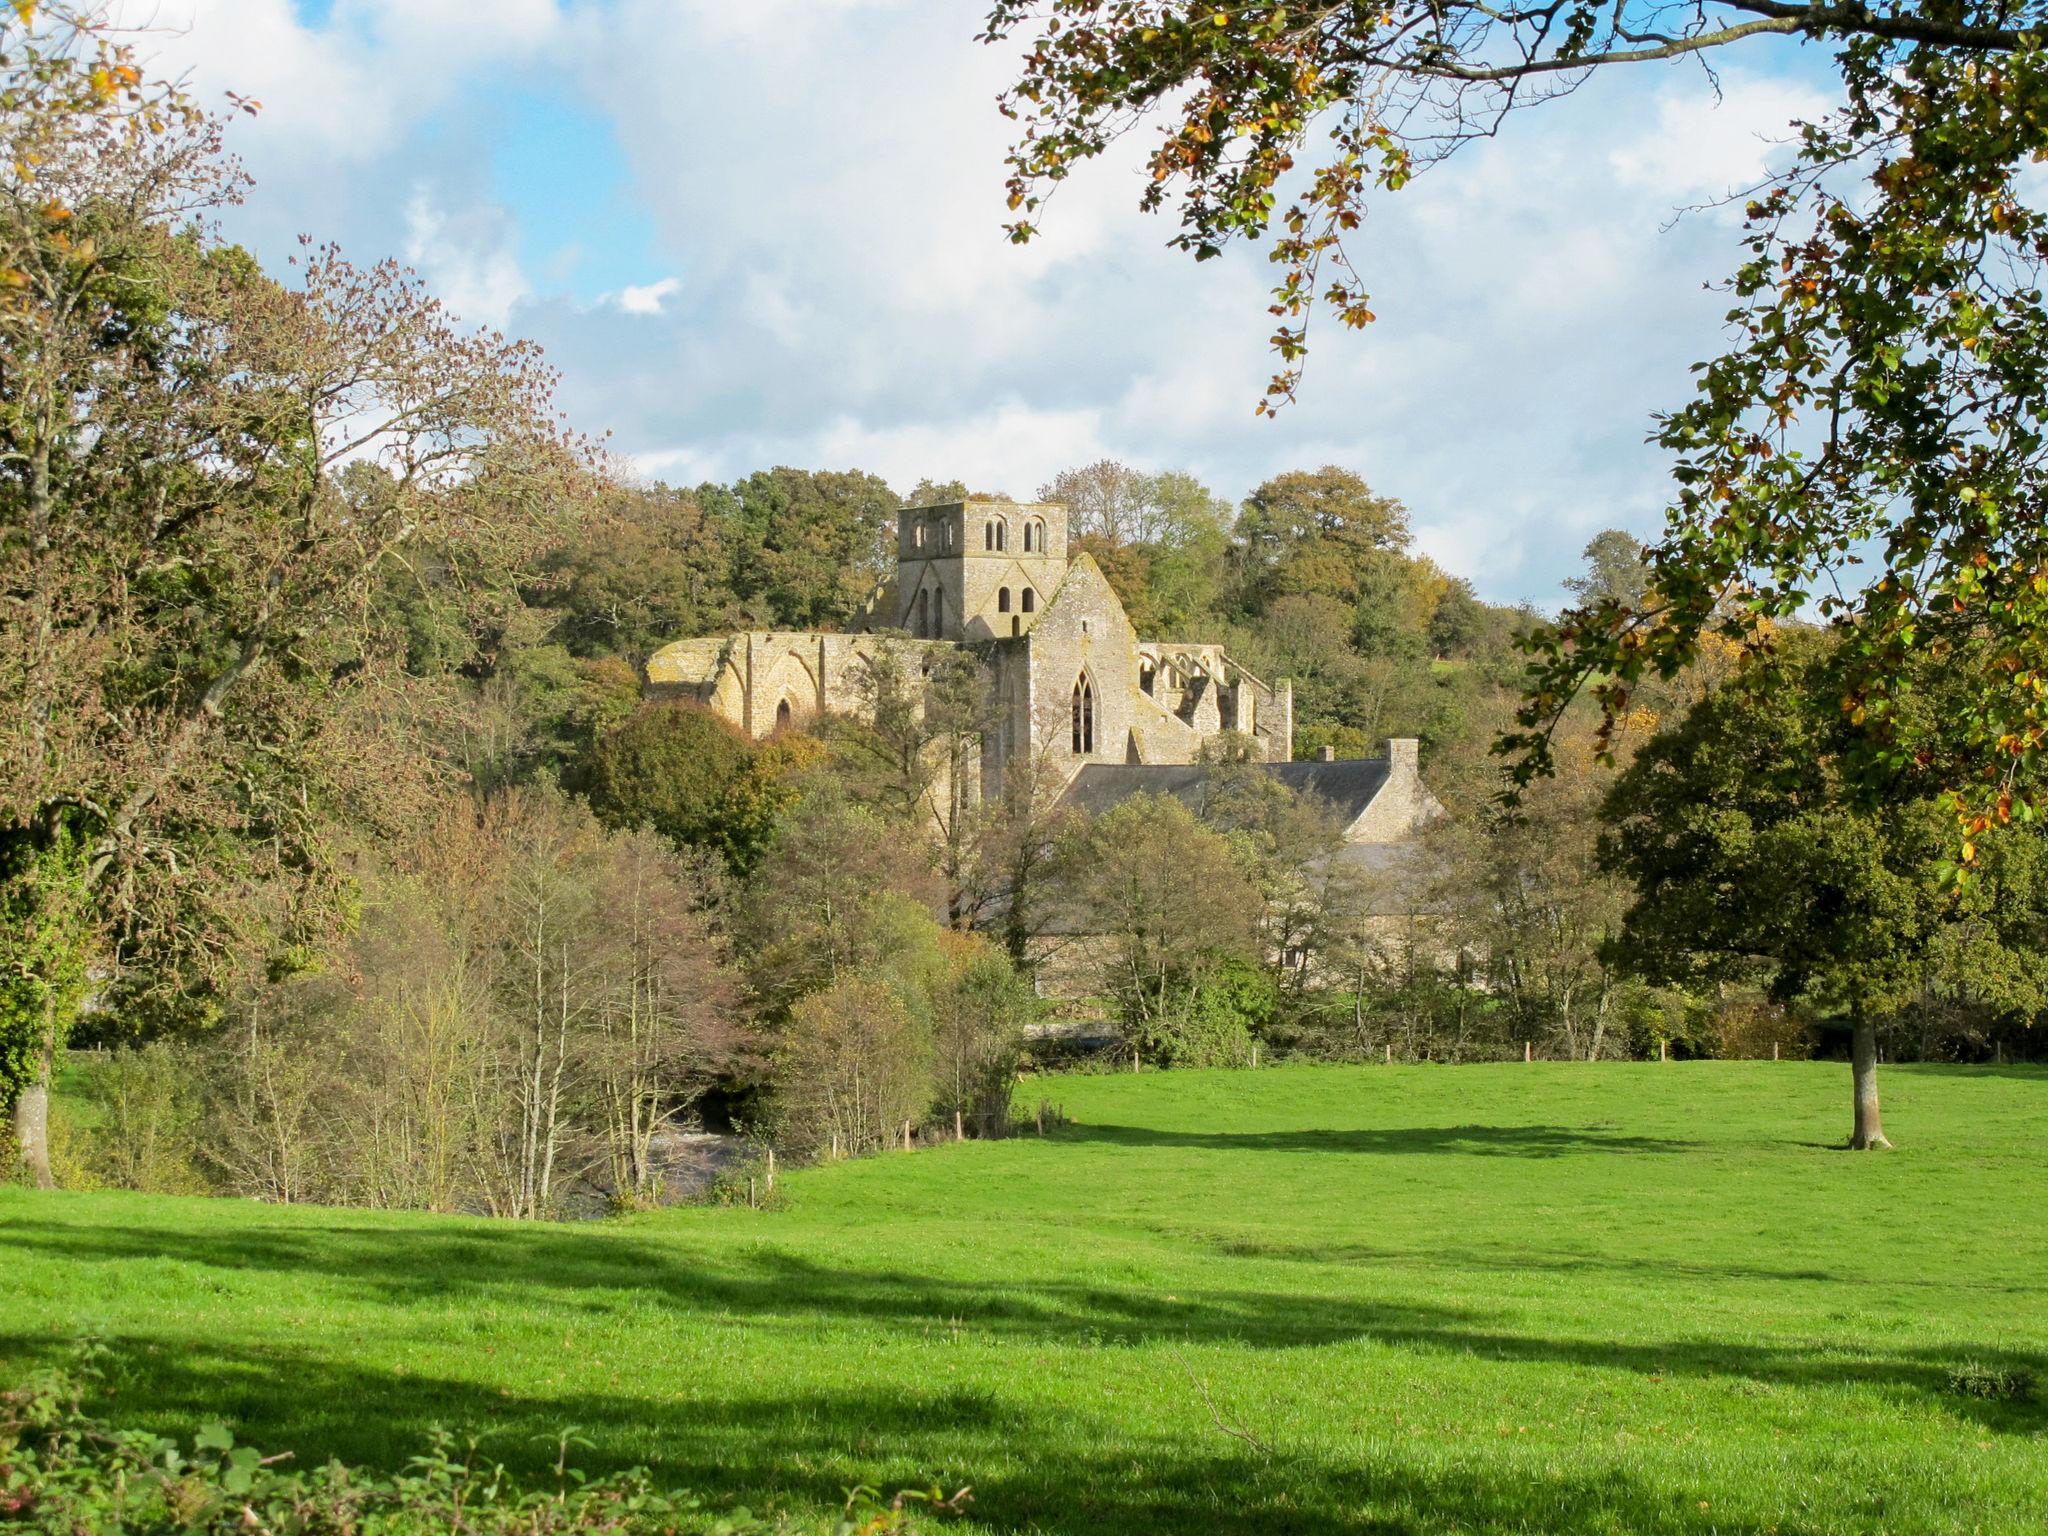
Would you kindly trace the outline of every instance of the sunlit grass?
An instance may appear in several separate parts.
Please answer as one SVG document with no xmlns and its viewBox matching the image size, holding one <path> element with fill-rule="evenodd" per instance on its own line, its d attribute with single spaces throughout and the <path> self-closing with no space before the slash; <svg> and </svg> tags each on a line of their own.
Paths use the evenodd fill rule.
<svg viewBox="0 0 2048 1536">
<path fill-rule="evenodd" d="M 535 1467 L 569 1424 L 591 1442 L 585 1465 L 649 1464 L 669 1479 L 754 1504 L 831 1505 L 852 1482 L 975 1484 L 974 1523 L 999 1531 L 2034 1532 L 2048 1526 L 2048 1407 L 1951 1390 L 1958 1367 L 2048 1375 L 2048 1182 L 2040 1150 L 2048 1074 L 1887 1068 L 1888 1155 L 1846 1154 L 1847 1068 L 1818 1063 L 1274 1070 L 1055 1079 L 1024 1094 L 1063 1102 L 1077 1124 L 1053 1136 L 901 1154 L 786 1176 L 781 1210 L 688 1210 L 594 1226 L 552 1227 L 126 1196 L 0 1193 L 0 1360 L 13 1372 L 90 1331 L 111 1345 L 110 1416 L 167 1430 L 223 1415 L 253 1444 L 393 1464 L 436 1423 L 481 1435 L 494 1455 Z"/>
</svg>

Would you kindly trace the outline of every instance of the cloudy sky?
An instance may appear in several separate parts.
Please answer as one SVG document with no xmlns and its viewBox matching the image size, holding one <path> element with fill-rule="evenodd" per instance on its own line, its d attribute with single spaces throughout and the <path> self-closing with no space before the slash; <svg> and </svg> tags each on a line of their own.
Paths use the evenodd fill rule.
<svg viewBox="0 0 2048 1536">
<path fill-rule="evenodd" d="M 1724 301 L 1704 286 L 1734 265 L 1735 225 L 1726 213 L 1673 214 L 1755 180 L 1790 118 L 1822 108 L 1820 61 L 1781 50 L 1741 56 L 1713 88 L 1695 66 L 1640 66 L 1537 113 L 1375 206 L 1361 249 L 1381 321 L 1360 335 L 1322 335 L 1301 404 L 1269 422 L 1251 412 L 1269 373 L 1266 265 L 1250 253 L 1198 266 L 1165 248 L 1170 222 L 1138 214 L 1131 166 L 1099 166 L 1054 199 L 1043 240 L 1020 250 L 1002 237 L 1004 122 L 992 108 L 1009 60 L 973 40 L 984 8 L 972 0 L 327 0 L 149 0 L 147 49 L 212 102 L 229 88 L 263 103 L 231 138 L 257 186 L 225 228 L 279 270 L 300 232 L 337 240 L 357 259 L 401 256 L 464 317 L 539 340 L 563 373 L 563 404 L 648 476 L 689 484 L 776 464 L 874 470 L 902 490 L 926 474 L 1026 496 L 1060 467 L 1109 455 L 1144 468 L 1189 468 L 1232 499 L 1285 467 L 1342 462 L 1410 505 L 1423 549 L 1493 599 L 1552 601 L 1588 537 L 1602 527 L 1654 528 L 1662 506 L 1661 460 L 1644 441 L 1650 414 L 1685 397 L 1688 364 L 1715 344 Z"/>
</svg>

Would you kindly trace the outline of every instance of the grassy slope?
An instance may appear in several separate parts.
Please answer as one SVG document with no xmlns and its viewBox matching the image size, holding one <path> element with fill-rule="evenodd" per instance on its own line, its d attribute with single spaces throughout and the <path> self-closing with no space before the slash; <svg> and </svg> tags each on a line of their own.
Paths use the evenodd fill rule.
<svg viewBox="0 0 2048 1536">
<path fill-rule="evenodd" d="M 1886 1069 L 1886 1119 L 1902 1149 L 1865 1157 L 1830 1150 L 1849 1107 L 1845 1068 L 1790 1063 L 1276 1070 L 1060 1080 L 1044 1086 L 1080 1123 L 1058 1136 L 893 1156 L 787 1178 L 783 1211 L 683 1211 L 600 1226 L 543 1228 L 222 1202 L 0 1192 L 0 1370 L 54 1354 L 68 1336 L 95 1329 L 115 1347 L 115 1417 L 167 1428 L 224 1413 L 256 1444 L 391 1462 L 436 1421 L 485 1434 L 497 1455 L 530 1463 L 563 1425 L 581 1426 L 588 1465 L 642 1461 L 702 1489 L 817 1503 L 851 1482 L 972 1481 L 988 1527 L 1078 1531 L 2021 1532 L 2048 1526 L 2048 1407 L 1967 1399 L 1945 1391 L 1946 1369 L 1973 1357 L 2048 1370 L 2048 1207 L 2039 1136 L 2048 1075 Z"/>
</svg>

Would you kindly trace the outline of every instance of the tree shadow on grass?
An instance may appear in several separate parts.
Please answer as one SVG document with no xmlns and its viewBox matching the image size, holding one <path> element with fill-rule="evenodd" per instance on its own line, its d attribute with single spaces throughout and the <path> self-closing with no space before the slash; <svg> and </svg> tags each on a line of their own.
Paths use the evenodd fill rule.
<svg viewBox="0 0 2048 1536">
<path fill-rule="evenodd" d="M 1281 1443 L 1263 1455 L 1207 1429 L 1134 1434 L 1112 1416 L 916 1382 L 855 1380 L 834 1390 L 781 1391 L 759 1384 L 680 1405 L 616 1392 L 510 1393 L 473 1380 L 376 1372 L 303 1352 L 202 1345 L 177 1349 L 117 1338 L 105 1361 L 110 1392 L 94 1409 L 116 1420 L 187 1436 L 206 1419 L 227 1417 L 243 1442 L 314 1465 L 329 1457 L 389 1469 L 424 1447 L 431 1428 L 448 1427 L 532 1486 L 545 1486 L 561 1433 L 572 1427 L 590 1446 L 570 1459 L 586 1473 L 646 1465 L 662 1483 L 695 1491 L 722 1506 L 835 1508 L 849 1486 L 974 1485 L 971 1518 L 988 1529 L 1155 1536 L 1222 1529 L 1248 1536 L 1446 1536 L 1450 1533 L 1628 1531 L 1640 1536 L 1812 1536 L 1837 1528 L 1820 1513 L 1812 1525 L 1778 1511 L 1753 1519 L 1737 1513 L 1747 1489 L 1718 1490 L 1713 1509 L 1700 1506 L 1697 1474 L 1654 1487 L 1616 1467 L 1535 1473 L 1531 1458 L 1433 1458 L 1401 1447 L 1307 1453 Z M 48 1339 L 0 1336 L 0 1356 L 47 1351 Z M 1160 1389 L 1193 1395 L 1194 1389 L 1162 1363 Z M 1190 1401 L 1191 1425 L 1206 1416 Z"/>
<path fill-rule="evenodd" d="M 1700 1143 L 1673 1138 L 1627 1135 L 1599 1127 L 1465 1125 L 1337 1130 L 1309 1129 L 1267 1132 L 1188 1132 L 1126 1125 L 1080 1123 L 1056 1132 L 1061 1140 L 1103 1142 L 1118 1146 L 1387 1155 L 1459 1155 L 1554 1158 L 1589 1154 L 1677 1154 L 1696 1150 Z"/>
<path fill-rule="evenodd" d="M 1154 1282 L 1122 1284 L 1088 1279 L 977 1278 L 815 1259 L 766 1242 L 722 1250 L 654 1240 L 633 1229 L 369 1227 L 342 1216 L 313 1224 L 298 1214 L 273 1226 L 215 1230 L 168 1227 L 83 1227 L 16 1220 L 0 1222 L 0 1263 L 38 1254 L 84 1268 L 163 1262 L 320 1280 L 338 1302 L 369 1300 L 397 1308 L 474 1308 L 479 1319 L 522 1307 L 566 1308 L 623 1328 L 652 1306 L 669 1311 L 671 1322 L 884 1330 L 900 1338 L 944 1329 L 1047 1347 L 1139 1347 L 1166 1342 L 1271 1350 L 1314 1348 L 1360 1339 L 1415 1352 L 1670 1377 L 1719 1377 L 1803 1388 L 1878 1386 L 1926 1395 L 1996 1431 L 2037 1430 L 2048 1424 L 2048 1405 L 1971 1400 L 1947 1393 L 1948 1371 L 1973 1352 L 2048 1378 L 2048 1355 L 1999 1349 L 1868 1347 L 1850 1338 L 1833 1345 L 1714 1337 L 1656 1340 L 1561 1334 L 1497 1325 L 1476 1309 L 1423 1300 L 1390 1301 L 1315 1290 L 1203 1287 L 1192 1275 L 1168 1295 Z M 159 1283 L 191 1287 L 198 1277 L 170 1273 Z"/>
</svg>

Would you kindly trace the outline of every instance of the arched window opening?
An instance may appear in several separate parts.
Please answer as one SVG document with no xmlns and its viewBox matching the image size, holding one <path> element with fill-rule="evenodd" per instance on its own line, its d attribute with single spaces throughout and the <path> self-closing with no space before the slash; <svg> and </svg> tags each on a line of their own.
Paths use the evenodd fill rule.
<svg viewBox="0 0 2048 1536">
<path fill-rule="evenodd" d="M 785 730 L 791 726 L 793 719 L 793 710 L 789 700 L 785 699 L 777 705 L 775 728 L 778 732 Z"/>
<path fill-rule="evenodd" d="M 998 613 L 1008 613 L 1011 609 L 1011 590 L 1005 587 L 998 590 Z"/>
<path fill-rule="evenodd" d="M 984 525 L 984 551 L 993 551 L 995 547 L 995 525 L 991 522 Z"/>
<path fill-rule="evenodd" d="M 922 549 L 926 546 L 927 532 L 927 527 L 924 521 L 920 520 L 913 525 L 912 532 L 912 543 L 914 548 Z"/>
<path fill-rule="evenodd" d="M 944 550 L 949 550 L 953 547 L 954 537 L 954 531 L 951 522 L 946 522 L 942 527 L 941 543 Z"/>
<path fill-rule="evenodd" d="M 942 638 L 945 625 L 944 610 L 944 596 L 943 589 L 936 589 L 933 594 L 933 625 L 930 638 Z"/>
<path fill-rule="evenodd" d="M 1011 634 L 1013 638 L 1021 635 L 1021 619 L 1016 616 L 1012 616 L 1012 623 Z"/>
<path fill-rule="evenodd" d="M 992 549 L 999 552 L 1007 550 L 1007 523 L 1004 518 L 991 519 L 987 527 Z"/>
<path fill-rule="evenodd" d="M 921 589 L 918 594 L 917 603 L 917 618 L 915 628 L 916 635 L 921 638 L 928 638 L 929 632 L 930 592 L 926 589 Z"/>
<path fill-rule="evenodd" d="M 1075 684 L 1072 697 L 1072 750 L 1077 754 L 1092 754 L 1094 749 L 1095 706 L 1091 681 L 1084 672 Z"/>
<path fill-rule="evenodd" d="M 1139 678 L 1141 690 L 1147 695 L 1151 695 L 1155 692 L 1156 678 L 1156 671 L 1154 667 L 1148 665 L 1141 668 Z"/>
<path fill-rule="evenodd" d="M 1028 587 L 1021 590 L 1021 611 L 1027 615 L 1035 611 L 1035 589 Z"/>
<path fill-rule="evenodd" d="M 1046 529 L 1043 520 L 1034 518 L 1026 523 L 1024 535 L 1024 546 L 1026 551 L 1043 554 L 1046 549 Z"/>
</svg>

